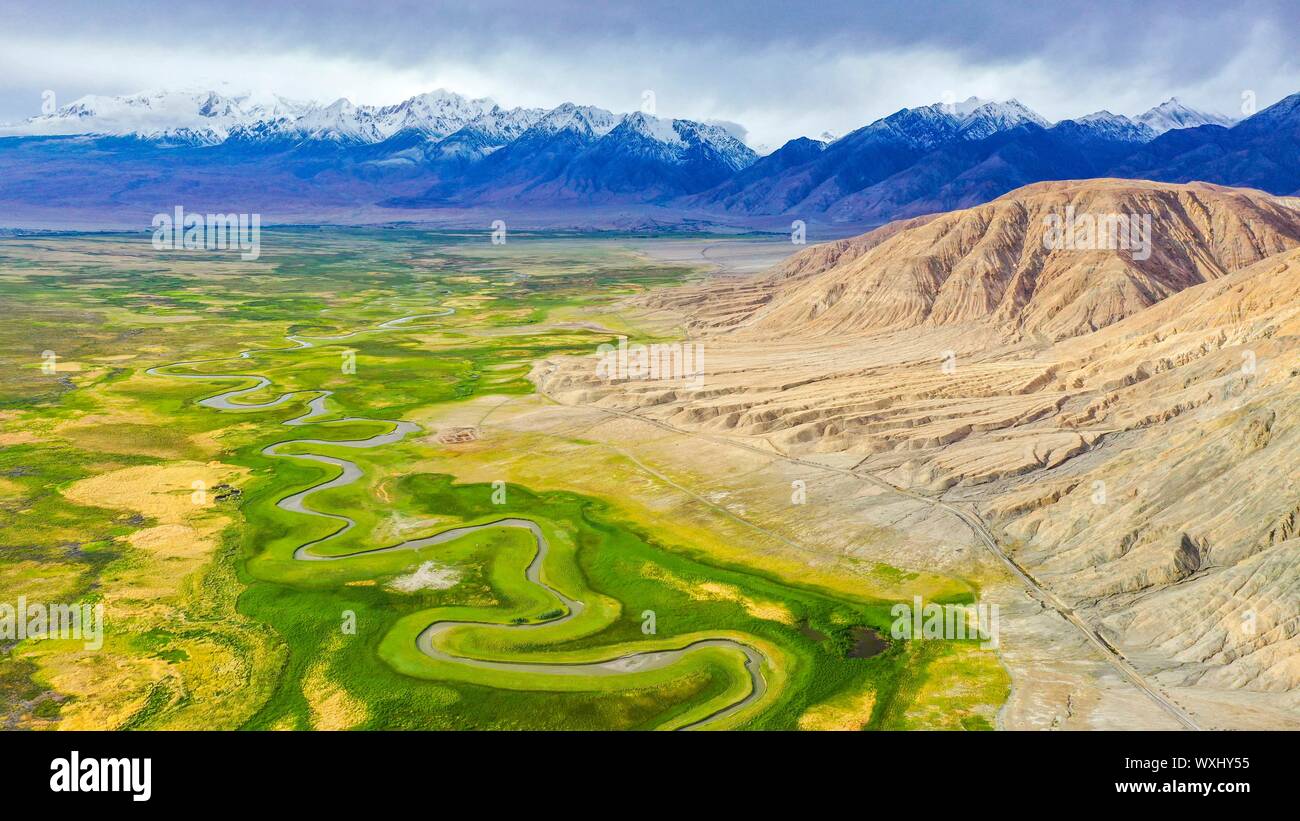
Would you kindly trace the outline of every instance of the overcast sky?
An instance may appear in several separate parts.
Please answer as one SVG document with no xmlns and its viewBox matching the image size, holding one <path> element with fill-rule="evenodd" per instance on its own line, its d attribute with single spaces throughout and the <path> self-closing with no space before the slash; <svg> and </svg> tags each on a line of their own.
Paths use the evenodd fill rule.
<svg viewBox="0 0 1300 821">
<path fill-rule="evenodd" d="M 0 0 L 0 123 L 39 114 L 43 90 L 54 90 L 61 106 L 87 93 L 120 94 L 165 88 L 271 91 L 298 98 L 385 104 L 440 87 L 509 105 L 552 106 L 567 100 L 626 112 L 640 107 L 644 90 L 654 90 L 658 114 L 743 123 L 753 145 L 776 145 L 793 136 L 846 132 L 905 106 L 976 96 L 1019 99 L 1053 121 L 1103 108 L 1133 115 L 1175 94 L 1191 105 L 1240 117 L 1243 94 L 1251 92 L 1260 108 L 1300 89 L 1300 2 L 1229 2 L 1216 1 L 1039 3 L 1032 0 L 961 2 L 770 2 L 766 0 L 616 3 L 611 0 L 506 2 L 236 0 L 145 2 Z"/>
</svg>

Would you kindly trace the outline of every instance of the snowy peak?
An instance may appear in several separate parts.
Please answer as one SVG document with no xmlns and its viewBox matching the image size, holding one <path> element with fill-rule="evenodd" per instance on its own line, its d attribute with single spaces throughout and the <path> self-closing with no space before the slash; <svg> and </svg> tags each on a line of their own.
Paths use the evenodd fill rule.
<svg viewBox="0 0 1300 821">
<path fill-rule="evenodd" d="M 897 143 L 923 148 L 930 148 L 951 140 L 954 136 L 958 126 L 958 119 L 945 104 L 935 104 L 912 109 L 906 108 L 878 120 L 834 143 L 840 150 L 851 151 L 860 143 Z"/>
<path fill-rule="evenodd" d="M 642 112 L 637 112 L 625 116 L 616 130 L 622 130 L 629 134 L 637 135 L 668 146 L 679 147 L 684 147 L 685 143 L 678 131 L 677 126 L 678 121 L 662 119 Z"/>
<path fill-rule="evenodd" d="M 934 103 L 924 108 L 949 116 L 962 125 L 980 122 L 988 122 L 1001 125 L 1005 128 L 1011 128 L 1023 122 L 1033 122 L 1045 127 L 1050 123 L 1019 101 L 1013 98 L 1003 101 L 986 100 L 975 96 L 971 96 L 963 101 Z"/>
<path fill-rule="evenodd" d="M 345 98 L 340 98 L 326 107 L 313 109 L 302 116 L 294 123 L 290 130 L 308 139 L 363 143 L 375 142 L 383 137 L 377 124 L 374 110 L 366 108 L 359 108 Z"/>
<path fill-rule="evenodd" d="M 1195 109 L 1185 105 L 1177 96 L 1170 99 L 1134 118 L 1136 122 L 1146 125 L 1158 135 L 1170 130 L 1196 127 L 1211 124 L 1227 127 L 1234 123 L 1235 119 L 1219 114 Z"/>
<path fill-rule="evenodd" d="M 418 95 L 398 104 L 381 108 L 376 111 L 377 127 L 386 137 L 403 130 L 414 130 L 433 138 L 445 137 L 479 118 L 501 109 L 489 98 L 469 99 L 441 89 L 431 92 Z"/>
<path fill-rule="evenodd" d="M 692 154 L 696 159 L 734 171 L 747 167 L 757 159 L 757 154 L 725 128 L 715 125 L 682 119 L 662 119 L 640 111 L 624 116 L 616 127 L 600 140 L 600 144 L 611 143 L 628 152 L 652 155 L 671 164 L 680 164 L 688 161 Z"/>
<path fill-rule="evenodd" d="M 1071 122 L 1080 130 L 1098 138 L 1121 142 L 1148 142 L 1158 134 L 1147 124 L 1138 122 L 1125 115 L 1112 113 L 1106 109 L 1069 121 L 1059 124 L 1064 127 Z"/>
<path fill-rule="evenodd" d="M 611 112 L 603 109 L 566 102 L 546 113 L 529 131 L 544 135 L 552 135 L 564 132 L 572 132 L 589 138 L 605 136 L 619 124 L 619 118 Z"/>
<path fill-rule="evenodd" d="M 260 117 L 270 108 L 278 108 L 286 113 L 301 114 L 303 106 L 283 99 L 255 100 L 249 95 L 226 96 L 214 91 L 199 91 L 162 91 L 123 96 L 87 95 L 50 113 L 30 118 L 23 124 L 0 129 L 0 135 L 42 136 L 92 134 L 119 136 L 133 135 L 148 139 L 162 139 L 186 134 L 202 142 L 219 142 L 225 139 L 231 129 Z"/>
<path fill-rule="evenodd" d="M 1000 102 L 981 102 L 960 118 L 960 133 L 964 139 L 979 139 L 1029 123 L 1045 128 L 1051 125 L 1047 120 L 1015 99 Z M 966 103 L 978 102 L 977 98 L 971 97 Z"/>
<path fill-rule="evenodd" d="M 906 108 L 872 123 L 835 144 L 850 146 L 864 139 L 874 142 L 882 141 L 897 142 L 919 148 L 932 148 L 953 140 L 978 140 L 1025 123 L 1033 123 L 1046 128 L 1049 122 L 1015 99 L 1000 102 L 983 100 L 972 96 L 959 103 L 942 102 L 916 108 Z"/>
<path fill-rule="evenodd" d="M 1125 115 L 1113 113 L 1104 109 L 1081 117 L 1075 118 L 1075 121 L 1081 123 L 1133 123 L 1132 119 Z"/>
<path fill-rule="evenodd" d="M 0 129 L 0 135 L 28 136 L 88 134 L 163 139 L 190 136 L 203 142 L 218 143 L 233 135 L 245 139 L 306 139 L 348 143 L 374 143 L 403 130 L 414 130 L 433 138 L 445 137 L 497 107 L 490 99 L 469 99 L 444 90 L 418 95 L 393 106 L 358 106 L 343 97 L 325 106 L 294 101 L 274 95 L 258 96 L 247 94 L 224 95 L 214 90 L 194 91 L 165 91 L 113 97 L 86 96 L 49 114 L 34 117 L 19 125 Z"/>
<path fill-rule="evenodd" d="M 690 146 L 709 155 L 716 161 L 734 171 L 747 167 L 757 160 L 757 155 L 751 148 L 725 128 L 716 125 L 688 120 L 674 120 L 673 125 L 680 137 Z"/>
<path fill-rule="evenodd" d="M 520 135 L 539 120 L 547 112 L 543 109 L 535 108 L 524 108 L 502 109 L 494 104 L 490 109 L 481 113 L 461 128 L 484 135 L 508 141 Z"/>
<path fill-rule="evenodd" d="M 958 102 L 954 101 L 941 101 L 925 107 L 936 110 L 958 119 L 966 117 L 980 107 L 990 102 L 974 96 L 970 96 L 966 100 Z"/>
</svg>

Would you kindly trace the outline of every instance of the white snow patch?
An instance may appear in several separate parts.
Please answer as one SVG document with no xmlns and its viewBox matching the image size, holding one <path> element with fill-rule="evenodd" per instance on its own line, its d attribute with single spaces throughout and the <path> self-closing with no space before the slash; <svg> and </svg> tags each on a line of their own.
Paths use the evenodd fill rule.
<svg viewBox="0 0 1300 821">
<path fill-rule="evenodd" d="M 647 117 L 647 128 L 650 134 L 658 141 L 672 145 L 680 145 L 684 144 L 671 120 L 665 120 L 653 117 Z"/>
</svg>

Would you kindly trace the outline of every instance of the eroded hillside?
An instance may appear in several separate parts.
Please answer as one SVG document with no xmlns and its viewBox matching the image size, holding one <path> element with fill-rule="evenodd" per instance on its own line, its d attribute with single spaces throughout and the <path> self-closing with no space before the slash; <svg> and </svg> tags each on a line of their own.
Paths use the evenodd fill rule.
<svg viewBox="0 0 1300 821">
<path fill-rule="evenodd" d="M 1261 194 L 1211 186 L 1104 182 L 1035 185 L 977 209 L 891 226 L 853 240 L 811 248 L 764 276 L 745 282 L 681 289 L 652 299 L 646 309 L 684 313 L 707 352 L 705 379 L 698 389 L 663 381 L 603 381 L 585 359 L 555 360 L 542 385 L 561 402 L 624 409 L 677 427 L 752 442 L 788 455 L 847 464 L 898 487 L 978 512 L 1017 563 L 1071 607 L 1133 663 L 1209 726 L 1294 725 L 1300 698 L 1300 476 L 1294 457 L 1300 438 L 1300 217 L 1288 203 Z M 1137 262 L 1125 251 L 1048 251 L 1034 228 L 1051 208 L 1149 209 L 1154 218 L 1151 259 Z"/>
</svg>

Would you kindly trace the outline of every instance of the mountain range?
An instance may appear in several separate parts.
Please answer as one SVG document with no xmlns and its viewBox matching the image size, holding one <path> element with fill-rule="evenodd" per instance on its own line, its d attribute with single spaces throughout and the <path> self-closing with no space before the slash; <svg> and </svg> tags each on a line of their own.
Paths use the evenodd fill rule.
<svg viewBox="0 0 1300 821">
<path fill-rule="evenodd" d="M 778 224 L 781 219 L 864 225 L 976 205 L 1032 182 L 1107 176 L 1181 182 L 1196 180 L 1254 187 L 1275 194 L 1300 193 L 1300 95 L 1294 95 L 1237 123 L 1171 99 L 1135 117 L 1103 111 L 1053 124 L 1017 100 L 942 103 L 903 109 L 839 137 L 797 138 L 762 157 L 746 145 L 733 127 L 566 103 L 552 109 L 512 108 L 439 90 L 389 106 L 362 106 L 341 98 L 325 106 L 276 96 L 224 95 L 211 91 L 88 97 L 0 131 L 0 214 L 53 208 L 94 213 L 158 211 L 182 201 L 190 207 L 311 216 L 316 211 L 347 221 L 367 215 L 413 219 L 480 208 L 580 212 L 593 206 L 646 207 L 670 222 L 674 214 L 724 224 Z"/>
</svg>

